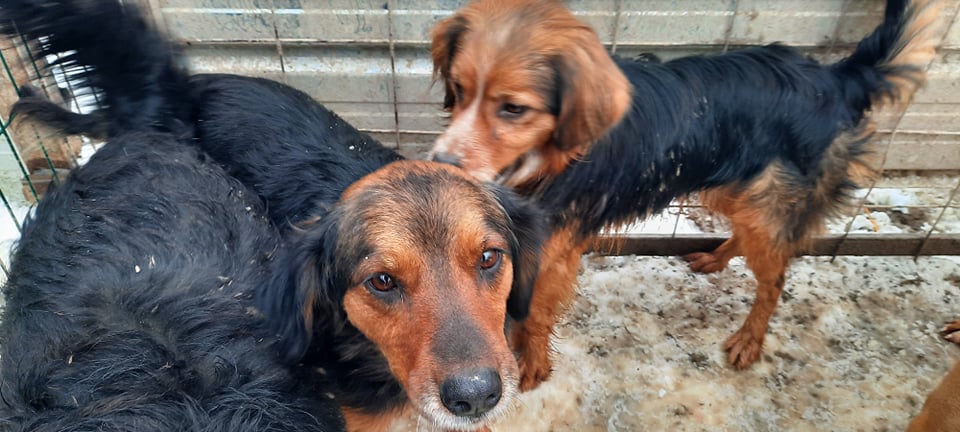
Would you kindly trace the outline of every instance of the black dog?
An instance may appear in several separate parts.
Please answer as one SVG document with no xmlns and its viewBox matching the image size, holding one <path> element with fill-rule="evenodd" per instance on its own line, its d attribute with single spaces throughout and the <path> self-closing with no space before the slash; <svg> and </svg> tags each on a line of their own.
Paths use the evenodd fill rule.
<svg viewBox="0 0 960 432">
<path fill-rule="evenodd" d="M 252 312 L 254 290 L 268 281 L 270 263 L 281 237 L 263 215 L 263 206 L 253 193 L 212 164 L 202 162 L 198 151 L 163 134 L 135 133 L 115 138 L 44 198 L 27 221 L 13 257 L 10 276 L 3 290 L 5 305 L 0 326 L 0 395 L 0 430 L 219 431 L 343 431 L 343 422 L 336 405 L 323 388 L 305 386 L 280 363 L 268 341 L 269 331 L 262 318 Z"/>
<path fill-rule="evenodd" d="M 47 37 L 43 54 L 72 52 L 60 63 L 67 68 L 91 67 L 82 77 L 102 94 L 107 108 L 90 116 L 77 116 L 34 96 L 22 99 L 16 109 L 68 132 L 112 136 L 127 129 L 129 123 L 149 123 L 161 130 L 178 131 L 193 128 L 189 138 L 266 201 L 269 217 L 289 236 L 271 284 L 258 299 L 264 313 L 278 324 L 282 352 L 291 363 L 301 362 L 324 372 L 313 378 L 332 380 L 351 429 L 380 429 L 395 411 L 412 401 L 415 408 L 440 428 L 477 429 L 505 412 L 517 393 L 517 364 L 503 334 L 507 315 L 518 320 L 526 317 L 543 232 L 540 214 L 498 186 L 480 184 L 454 166 L 406 160 L 360 132 L 298 90 L 272 81 L 228 75 L 189 75 L 178 66 L 180 59 L 166 40 L 151 29 L 129 4 L 122 7 L 113 1 L 56 1 L 39 3 L 9 0 L 0 2 L 5 19 L 17 21 L 17 29 L 34 39 Z"/>
</svg>

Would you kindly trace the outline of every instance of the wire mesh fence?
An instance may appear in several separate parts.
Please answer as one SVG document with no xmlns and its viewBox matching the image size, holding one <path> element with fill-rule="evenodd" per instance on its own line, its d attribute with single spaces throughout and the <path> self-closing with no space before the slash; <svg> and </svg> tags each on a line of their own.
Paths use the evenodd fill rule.
<svg viewBox="0 0 960 432">
<path fill-rule="evenodd" d="M 436 21 L 454 12 L 464 1 L 447 0 L 138 0 L 160 28 L 181 43 L 193 71 L 235 73 L 276 79 L 302 89 L 359 127 L 410 157 L 420 157 L 444 126 L 439 86 L 433 86 L 428 36 Z M 833 222 L 807 253 L 821 255 L 905 255 L 960 254 L 960 123 L 955 120 L 960 114 L 960 24 L 956 23 L 960 2 L 950 0 L 942 18 L 945 24 L 938 58 L 929 67 L 930 82 L 907 109 L 877 112 L 880 178 L 858 192 L 849 214 Z M 882 19 L 883 0 L 829 0 L 807 1 L 712 0 L 688 2 L 645 0 L 573 0 L 566 3 L 595 28 L 603 41 L 619 56 L 636 56 L 650 51 L 664 59 L 695 53 L 711 53 L 777 41 L 797 46 L 823 62 L 840 59 Z M 46 58 L 35 58 L 31 44 L 22 39 L 2 40 L 0 55 L 4 71 L 0 89 L 0 117 L 4 142 L 0 150 L 0 266 L 5 274 L 9 248 L 18 235 L 22 218 L 47 189 L 96 150 L 96 144 L 76 137 L 62 138 L 40 127 L 6 116 L 22 85 L 28 83 L 80 113 L 98 104 L 97 95 L 78 91 L 62 69 L 44 74 Z M 668 255 L 713 247 L 729 234 L 723 221 L 706 212 L 692 199 L 674 203 L 663 213 L 607 235 L 616 241 L 598 243 L 596 250 L 603 253 Z"/>
</svg>

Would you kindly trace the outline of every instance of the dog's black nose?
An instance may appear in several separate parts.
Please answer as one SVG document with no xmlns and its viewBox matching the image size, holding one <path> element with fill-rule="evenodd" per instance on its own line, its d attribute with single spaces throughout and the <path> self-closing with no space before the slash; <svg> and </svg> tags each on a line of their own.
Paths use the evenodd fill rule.
<svg viewBox="0 0 960 432">
<path fill-rule="evenodd" d="M 440 390 L 440 398 L 445 407 L 455 415 L 463 417 L 475 417 L 487 412 L 494 408 L 500 400 L 502 393 L 501 379 L 497 371 L 491 368 L 469 370 L 447 378 L 442 384 Z"/>
<path fill-rule="evenodd" d="M 455 166 L 462 169 L 460 158 L 454 155 L 447 153 L 434 153 L 431 157 L 432 161 L 443 163 Z"/>
</svg>

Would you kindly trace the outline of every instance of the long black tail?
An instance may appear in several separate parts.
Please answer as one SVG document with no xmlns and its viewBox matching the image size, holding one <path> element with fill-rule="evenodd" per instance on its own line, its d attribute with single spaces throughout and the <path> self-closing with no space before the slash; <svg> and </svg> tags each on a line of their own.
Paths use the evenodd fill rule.
<svg viewBox="0 0 960 432">
<path fill-rule="evenodd" d="M 925 82 L 927 65 L 933 60 L 940 37 L 937 26 L 943 7 L 942 0 L 888 0 L 883 23 L 873 33 L 862 40 L 851 55 L 833 66 L 835 71 L 850 82 L 860 83 L 856 86 L 847 86 L 847 102 L 861 112 L 885 103 L 908 103 L 913 95 Z"/>
<path fill-rule="evenodd" d="M 14 107 L 14 112 L 33 117 L 68 133 L 83 133 L 89 135 L 112 135 L 117 132 L 148 129 L 179 133 L 189 131 L 191 106 L 189 97 L 188 74 L 181 65 L 182 57 L 168 39 L 150 26 L 135 4 L 114 0 L 0 0 L 0 28 L 9 36 L 22 35 L 40 47 L 39 55 L 56 55 L 60 58 L 54 62 L 81 87 L 97 92 L 103 107 L 91 116 L 79 116 L 52 104 L 33 92 L 27 91 Z"/>
<path fill-rule="evenodd" d="M 937 25 L 943 3 L 938 0 L 888 0 L 884 22 L 870 35 L 863 39 L 850 56 L 831 67 L 844 81 L 843 90 L 847 105 L 861 114 L 887 103 L 908 103 L 914 94 L 925 82 L 927 65 L 933 60 L 939 37 Z M 850 204 L 853 191 L 875 175 L 876 162 L 870 139 L 875 129 L 874 122 L 867 120 L 853 128 L 842 132 L 834 141 L 821 160 L 815 188 L 809 191 L 809 196 L 797 200 L 805 204 L 793 210 L 789 217 L 798 222 L 788 241 L 795 244 L 809 238 L 809 234 L 823 230 L 824 216 L 839 216 Z"/>
</svg>

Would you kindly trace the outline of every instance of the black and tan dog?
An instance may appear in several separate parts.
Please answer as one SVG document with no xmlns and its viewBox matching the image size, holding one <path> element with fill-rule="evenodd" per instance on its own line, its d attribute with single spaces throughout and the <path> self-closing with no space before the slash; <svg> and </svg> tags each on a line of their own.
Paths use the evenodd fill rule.
<svg viewBox="0 0 960 432">
<path fill-rule="evenodd" d="M 271 332 L 263 317 L 251 312 L 254 292 L 269 281 L 272 258 L 282 238 L 265 217 L 263 204 L 249 189 L 206 160 L 197 149 L 166 134 L 133 132 L 113 137 L 91 160 L 49 191 L 25 223 L 3 291 L 4 308 L 0 318 L 0 429 L 12 431 L 186 431 L 255 432 L 269 430 L 328 432 L 345 430 L 339 408 L 322 385 L 304 385 L 295 369 L 286 369 L 268 342 Z"/>
<path fill-rule="evenodd" d="M 549 376 L 548 340 L 558 316 L 573 296 L 579 258 L 601 229 L 629 222 L 662 209 L 673 200 L 697 192 L 706 206 L 729 217 L 734 235 L 713 252 L 687 255 L 693 271 L 721 271 L 732 257 L 742 254 L 758 280 L 757 298 L 743 326 L 724 345 L 730 364 L 744 369 L 759 357 L 768 324 L 783 288 L 787 264 L 828 216 L 837 214 L 860 178 L 871 174 L 868 143 L 874 128 L 866 113 L 889 102 L 908 101 L 925 78 L 925 68 L 934 56 L 937 37 L 933 27 L 941 8 L 936 0 L 889 0 L 883 23 L 848 57 L 834 64 L 821 65 L 791 47 L 775 44 L 716 55 L 683 57 L 666 63 L 611 58 L 592 29 L 580 21 L 557 0 L 478 0 L 467 5 L 434 28 L 432 51 L 435 73 L 444 85 L 451 123 L 432 148 L 432 159 L 460 166 L 484 180 L 496 180 L 536 199 L 554 215 L 552 238 L 546 244 L 529 318 L 511 334 L 521 359 L 522 388 L 530 389 Z"/>
<path fill-rule="evenodd" d="M 159 130 L 190 130 L 186 137 L 265 200 L 269 217 L 287 235 L 269 286 L 259 295 L 258 304 L 280 332 L 280 351 L 291 365 L 300 364 L 318 372 L 314 378 L 331 382 L 351 430 L 380 430 L 400 408 L 411 406 L 440 429 L 479 429 L 509 410 L 518 392 L 518 366 L 504 335 L 504 322 L 523 319 L 527 313 L 543 230 L 540 214 L 500 186 L 479 183 L 456 167 L 423 161 L 402 161 L 398 155 L 357 130 L 298 90 L 269 80 L 227 75 L 190 75 L 178 65 L 181 59 L 162 35 L 148 27 L 133 5 L 112 0 L 61 0 L 41 2 L 5 0 L 0 2 L 3 15 L 32 40 L 44 38 L 42 54 L 66 54 L 58 64 L 78 73 L 88 86 L 99 90 L 106 107 L 91 115 L 79 117 L 32 95 L 22 98 L 15 110 L 71 133 L 113 136 L 127 129 L 129 123 L 151 123 Z"/>
</svg>

